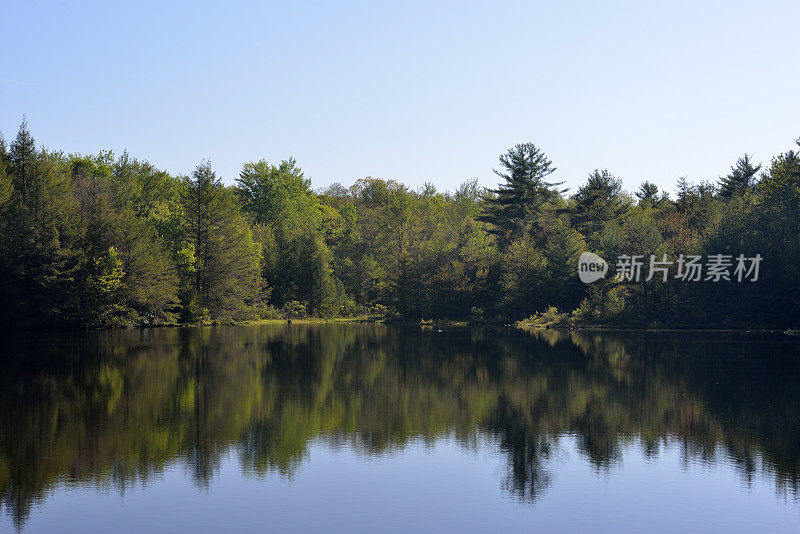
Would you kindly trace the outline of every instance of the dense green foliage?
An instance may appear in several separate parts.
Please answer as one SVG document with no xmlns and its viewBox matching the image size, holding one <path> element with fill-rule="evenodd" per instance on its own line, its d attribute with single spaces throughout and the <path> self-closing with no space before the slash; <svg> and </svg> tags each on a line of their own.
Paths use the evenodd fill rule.
<svg viewBox="0 0 800 534">
<path fill-rule="evenodd" d="M 246 163 L 234 185 L 225 187 L 207 164 L 200 164 L 191 177 L 174 177 L 126 154 L 116 158 L 108 152 L 90 158 L 37 149 L 24 121 L 12 144 L 0 140 L 0 323 L 13 326 L 50 325 L 110 326 L 216 322 L 269 317 L 374 315 L 410 319 L 470 319 L 476 321 L 514 321 L 546 312 L 576 324 L 796 327 L 800 294 L 800 155 L 793 150 L 776 156 L 763 170 L 745 154 L 718 183 L 678 181 L 675 200 L 647 181 L 632 195 L 623 191 L 621 181 L 606 170 L 595 170 L 571 196 L 547 180 L 555 169 L 544 153 L 532 144 L 519 144 L 500 156 L 499 188 L 483 191 L 473 179 L 452 192 L 439 192 L 431 183 L 416 191 L 394 181 L 365 178 L 348 187 L 337 184 L 316 193 L 295 161 Z M 577 257 L 584 251 L 596 252 L 613 266 L 619 254 L 666 255 L 762 255 L 759 281 L 686 282 L 677 278 L 674 264 L 666 280 L 617 281 L 610 276 L 589 286 L 577 278 Z"/>
</svg>

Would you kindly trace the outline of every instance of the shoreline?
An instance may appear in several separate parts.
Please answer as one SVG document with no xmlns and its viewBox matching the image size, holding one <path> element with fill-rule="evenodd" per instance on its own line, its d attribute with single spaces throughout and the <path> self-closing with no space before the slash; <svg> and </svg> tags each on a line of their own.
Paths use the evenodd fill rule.
<svg viewBox="0 0 800 534">
<path fill-rule="evenodd" d="M 481 327 L 508 328 L 524 330 L 571 332 L 579 331 L 588 332 L 638 332 L 661 333 L 680 333 L 684 332 L 711 333 L 782 334 L 800 337 L 800 329 L 767 327 L 742 328 L 728 327 L 709 328 L 628 326 L 608 326 L 598 325 L 569 327 L 561 326 L 548 326 L 525 324 L 520 322 L 510 323 L 485 321 L 481 322 L 473 322 L 465 320 L 417 321 L 379 318 L 379 317 L 356 316 L 358 317 L 318 318 L 314 317 L 283 319 L 262 319 L 234 322 L 226 322 L 202 324 L 178 323 L 143 326 L 92 328 L 66 327 L 38 327 L 8 328 L 0 327 L 0 332 L 19 332 L 98 331 L 140 330 L 170 328 L 237 327 L 246 326 L 281 325 L 364 324 L 381 324 L 389 326 L 431 328 L 458 328 Z"/>
</svg>

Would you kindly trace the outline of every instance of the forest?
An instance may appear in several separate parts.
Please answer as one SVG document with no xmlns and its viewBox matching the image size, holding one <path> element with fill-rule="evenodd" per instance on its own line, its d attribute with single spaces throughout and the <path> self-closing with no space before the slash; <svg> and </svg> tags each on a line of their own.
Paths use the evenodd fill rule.
<svg viewBox="0 0 800 534">
<path fill-rule="evenodd" d="M 453 192 L 439 190 L 431 182 L 416 190 L 394 180 L 361 178 L 348 187 L 338 183 L 315 191 L 296 160 L 246 162 L 233 185 L 225 185 L 207 162 L 199 164 L 190 176 L 174 176 L 128 154 L 76 155 L 37 147 L 25 120 L 10 143 L 0 137 L 0 323 L 5 327 L 110 327 L 226 323 L 263 319 L 361 317 L 389 320 L 459 320 L 484 323 L 521 321 L 542 325 L 716 328 L 797 328 L 800 293 L 800 148 L 781 153 L 762 165 L 746 154 L 718 177 L 694 183 L 679 177 L 673 198 L 647 180 L 631 195 L 609 170 L 595 169 L 574 192 L 551 180 L 555 166 L 534 143 L 517 144 L 499 157 L 496 189 L 483 189 L 476 179 L 467 180 Z M 762 256 L 758 280 L 685 281 L 673 264 L 663 278 L 624 280 L 611 276 L 588 285 L 578 280 L 577 258 L 584 251 L 595 252 L 612 266 L 621 254 L 676 258 L 680 255 Z"/>
</svg>

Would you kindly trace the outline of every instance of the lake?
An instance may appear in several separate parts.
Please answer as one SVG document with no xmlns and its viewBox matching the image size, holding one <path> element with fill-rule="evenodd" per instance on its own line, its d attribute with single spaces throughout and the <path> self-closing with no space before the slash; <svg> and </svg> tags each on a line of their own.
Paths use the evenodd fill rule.
<svg viewBox="0 0 800 534">
<path fill-rule="evenodd" d="M 444 328 L 335 323 L 138 330 L 2 334 L 0 364 L 0 532 L 285 532 L 484 532 L 488 531 L 609 532 L 795 532 L 800 530 L 800 338 L 777 334 L 529 331 L 506 328 Z"/>
</svg>

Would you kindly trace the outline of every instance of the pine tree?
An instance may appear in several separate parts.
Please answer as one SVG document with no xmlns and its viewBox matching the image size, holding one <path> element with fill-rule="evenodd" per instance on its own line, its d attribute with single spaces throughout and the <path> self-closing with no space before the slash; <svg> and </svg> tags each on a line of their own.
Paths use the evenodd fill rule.
<svg viewBox="0 0 800 534">
<path fill-rule="evenodd" d="M 12 238 L 14 222 L 12 216 L 11 200 L 13 195 L 13 186 L 11 178 L 7 171 L 7 165 L 9 161 L 9 156 L 4 138 L 0 134 L 0 302 L 5 302 L 7 307 L 10 307 L 14 288 L 12 280 L 13 272 L 12 260 L 13 256 Z M 5 319 L 4 312 L 0 309 L 0 320 Z"/>
<path fill-rule="evenodd" d="M 293 276 L 296 282 L 298 300 L 308 303 L 308 307 L 312 313 L 322 316 L 333 316 L 337 311 L 337 292 L 330 265 L 330 252 L 319 235 L 308 233 L 299 238 L 296 242 L 297 246 L 295 251 L 298 268 Z"/>
<path fill-rule="evenodd" d="M 686 213 L 689 210 L 692 199 L 694 195 L 694 189 L 693 185 L 689 183 L 686 177 L 680 177 L 677 182 L 676 186 L 677 196 L 676 204 L 680 212 Z"/>
<path fill-rule="evenodd" d="M 125 270 L 120 298 L 121 303 L 133 312 L 130 317 L 138 324 L 149 325 L 174 321 L 175 317 L 173 311 L 178 303 L 178 282 L 176 266 L 170 259 L 167 246 L 155 230 L 148 226 L 145 220 L 137 218 L 129 207 L 120 213 L 117 220 L 117 233 L 116 237 L 117 249 Z"/>
<path fill-rule="evenodd" d="M 149 325 L 174 321 L 174 315 L 172 311 L 177 304 L 177 279 L 176 268 L 163 241 L 144 219 L 137 218 L 130 207 L 111 193 L 107 173 L 99 172 L 95 171 L 90 177 L 75 176 L 75 180 L 81 192 L 82 208 L 86 230 L 82 248 L 87 259 L 81 272 L 82 302 L 82 323 L 96 326 Z M 97 270 L 110 264 L 106 259 L 112 248 L 115 262 L 119 262 L 121 273 L 119 288 L 112 293 L 104 293 L 104 298 L 98 299 L 95 282 L 105 274 Z"/>
<path fill-rule="evenodd" d="M 511 242 L 502 254 L 501 259 L 502 274 L 498 284 L 501 295 L 501 314 L 513 319 L 521 319 L 530 315 L 546 306 L 545 286 L 547 282 L 546 260 L 536 246 L 532 237 L 528 235 L 524 235 Z"/>
<path fill-rule="evenodd" d="M 11 197 L 13 190 L 11 179 L 7 172 L 7 166 L 9 157 L 6 143 L 4 137 L 0 133 L 0 217 L 3 217 L 2 221 L 7 220 L 3 216 L 3 211 Z"/>
<path fill-rule="evenodd" d="M 761 164 L 753 166 L 750 156 L 744 153 L 744 156 L 738 159 L 736 164 L 731 167 L 731 172 L 725 177 L 721 177 L 719 181 L 719 195 L 725 198 L 729 198 L 735 195 L 740 195 L 752 188 L 755 184 L 756 175 L 761 168 Z"/>
<path fill-rule="evenodd" d="M 193 277 L 189 284 L 202 310 L 206 308 L 213 320 L 231 320 L 248 315 L 253 301 L 257 299 L 262 288 L 260 276 L 261 248 L 253 240 L 251 231 L 240 211 L 233 192 L 225 188 L 207 163 L 198 166 L 190 179 L 185 180 L 184 214 L 186 239 L 194 248 L 195 261 Z M 190 303 L 184 302 L 184 308 Z"/>
<path fill-rule="evenodd" d="M 559 221 L 548 239 L 544 252 L 544 257 L 546 261 L 548 277 L 547 292 L 547 303 L 563 310 L 570 310 L 576 308 L 583 296 L 583 285 L 577 277 L 577 267 L 579 255 L 586 250 L 586 244 L 582 235 L 564 221 Z"/>
<path fill-rule="evenodd" d="M 641 184 L 639 190 L 634 194 L 639 200 L 641 204 L 649 203 L 653 205 L 656 201 L 659 190 L 658 186 L 654 183 L 646 181 Z"/>
<path fill-rule="evenodd" d="M 603 228 L 604 224 L 618 217 L 624 212 L 626 207 L 621 196 L 622 190 L 621 181 L 613 176 L 606 170 L 595 170 L 590 174 L 586 184 L 581 186 L 573 197 L 574 205 L 572 218 L 575 226 L 583 235 L 590 237 L 596 234 Z"/>
<path fill-rule="evenodd" d="M 70 192 L 69 169 L 61 155 L 37 150 L 33 138 L 27 128 L 27 121 L 23 120 L 18 133 L 8 152 L 6 167 L 11 189 L 4 213 L 3 244 L 4 276 L 0 284 L 0 299 L 8 303 L 0 312 L 5 315 L 4 320 L 11 324 L 29 324 L 71 320 L 75 311 L 73 296 L 74 272 L 77 266 L 77 253 L 74 247 L 77 233 L 75 204 Z"/>
<path fill-rule="evenodd" d="M 491 189 L 485 199 L 485 213 L 478 219 L 491 224 L 490 231 L 501 239 L 501 246 L 507 246 L 510 240 L 528 227 L 538 227 L 537 217 L 540 209 L 545 203 L 556 198 L 562 191 L 556 189 L 564 182 L 552 183 L 543 180 L 556 170 L 542 151 L 532 143 L 516 145 L 498 158 L 502 171 L 494 170 L 495 174 L 504 180 L 497 189 Z"/>
<path fill-rule="evenodd" d="M 10 146 L 9 159 L 9 172 L 12 177 L 13 183 L 19 197 L 30 207 L 36 207 L 40 190 L 37 186 L 37 178 L 36 174 L 38 161 L 38 154 L 36 149 L 35 142 L 28 129 L 27 119 L 24 117 L 16 137 Z"/>
</svg>

